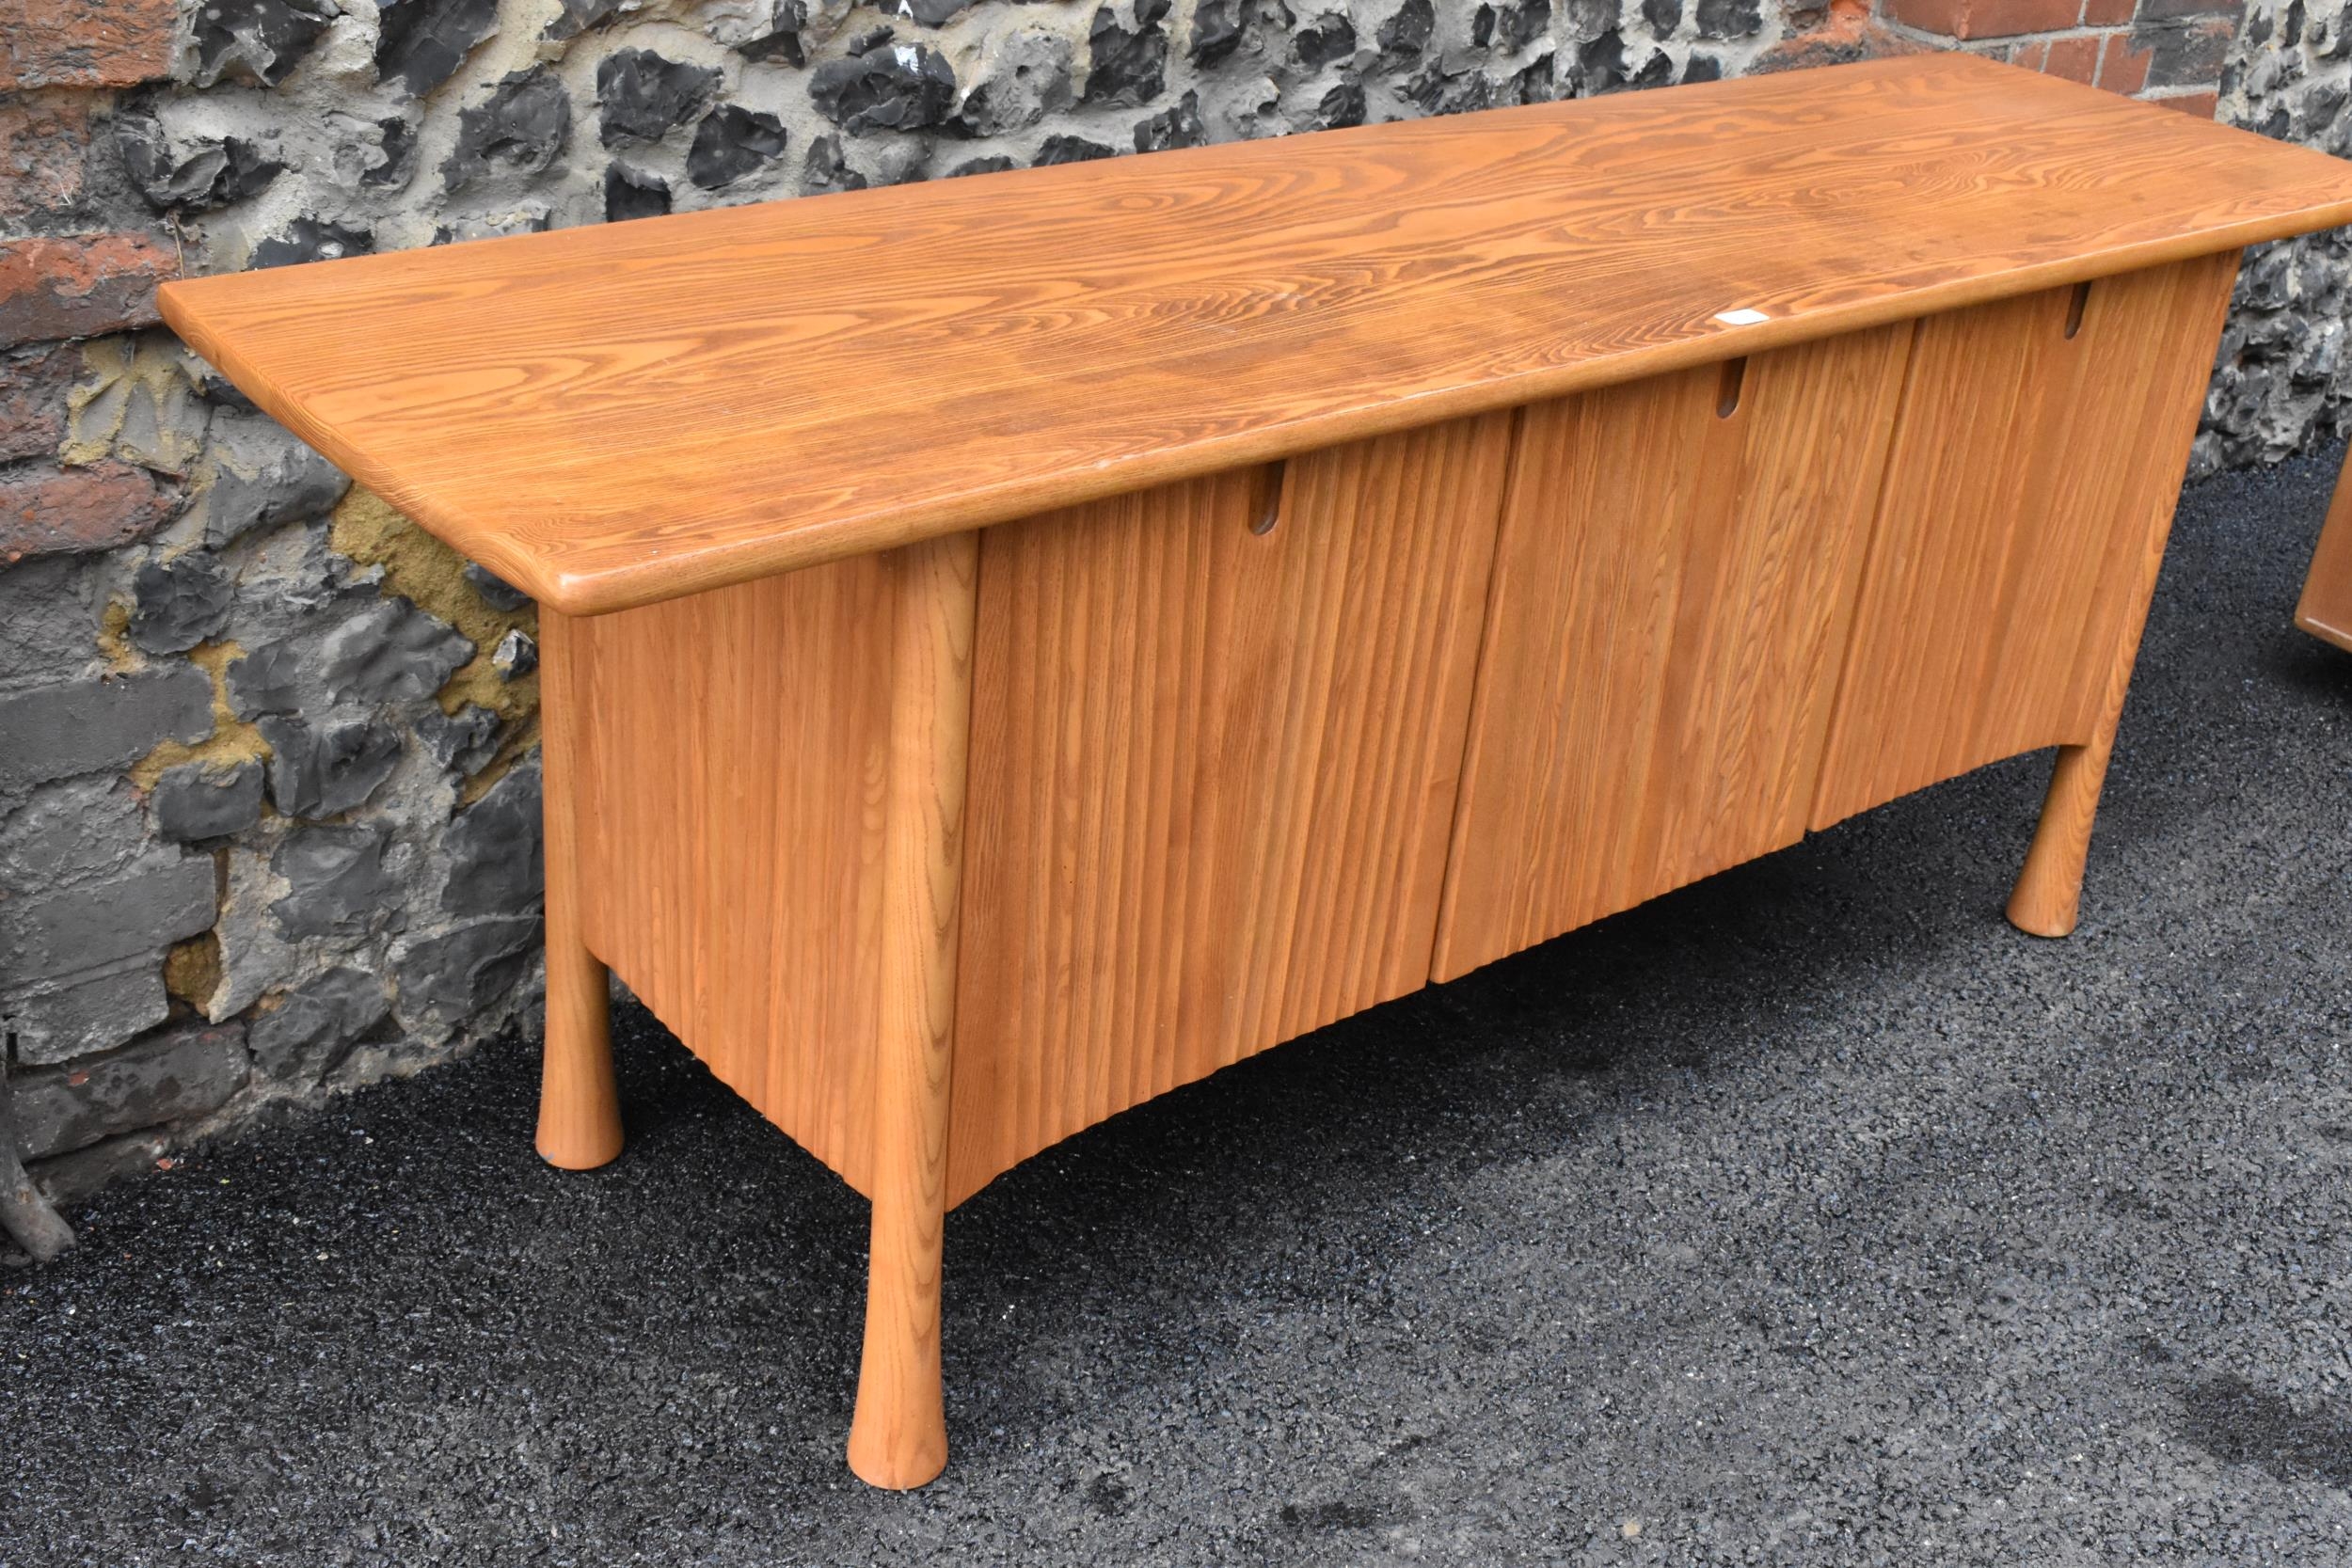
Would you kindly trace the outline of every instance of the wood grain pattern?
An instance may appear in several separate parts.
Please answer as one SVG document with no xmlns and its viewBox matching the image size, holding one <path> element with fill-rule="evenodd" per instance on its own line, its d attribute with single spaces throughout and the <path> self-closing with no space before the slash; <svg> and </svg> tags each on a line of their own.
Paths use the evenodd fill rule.
<svg viewBox="0 0 2352 1568">
<path fill-rule="evenodd" d="M 2239 258 L 2233 255 L 2174 268 L 2170 278 L 2146 278 L 2150 305 L 2162 305 L 2168 281 L 2175 314 L 2164 320 L 2170 341 L 2154 351 L 2170 356 L 2154 378 L 2168 385 L 2172 403 L 2150 407 L 2150 421 L 2136 432 L 2141 483 L 2157 480 L 2136 519 L 2127 511 L 2118 519 L 2119 555 L 2112 571 L 2126 584 L 2121 625 L 2111 644 L 2090 644 L 2084 657 L 2100 679 L 2092 729 L 2084 741 L 2060 747 L 2033 839 L 2005 912 L 2012 925 L 2028 933 L 2052 939 L 2071 934 L 2075 927 L 2091 832 L 2146 619 L 2159 578 L 2180 484 L 2189 458 L 2216 341 L 2222 331 Z M 2132 318 L 2124 316 L 2106 323 L 2120 329 Z"/>
<path fill-rule="evenodd" d="M 569 617 L 543 608 L 540 618 L 546 962 L 542 1082 L 535 1146 L 543 1157 L 560 1168 L 590 1169 L 611 1162 L 621 1151 L 623 1132 L 611 1048 L 609 975 L 605 965 L 591 953 L 583 934 L 583 909 L 587 896 L 580 867 L 580 736 L 590 716 L 578 698 L 578 625 Z"/>
<path fill-rule="evenodd" d="M 1708 367 L 1537 405 L 1524 412 L 1502 527 L 1434 975 L 1442 980 L 1798 839 L 1805 824 L 1911 333 L 1898 325 L 1756 356 L 1740 371 Z"/>
<path fill-rule="evenodd" d="M 576 737 L 584 938 L 654 1013 L 752 1104 L 859 1190 L 870 1194 L 876 1041 L 882 1028 L 884 831 L 890 740 L 893 611 L 898 591 L 887 555 L 852 560 L 611 616 L 570 622 L 579 699 L 594 718 Z"/>
<path fill-rule="evenodd" d="M 2296 613 L 2296 624 L 2312 635 L 2352 652 L 2352 454 L 2346 457 Z"/>
<path fill-rule="evenodd" d="M 164 316 L 255 401 L 444 539 L 560 610 L 598 612 L 1326 446 L 2352 219 L 2352 167 L 2325 155 L 1973 56 L 1939 55 L 1432 119 L 755 206 L 166 284 Z"/>
<path fill-rule="evenodd" d="M 1485 416 L 1311 455 L 1281 468 L 1275 527 L 1256 533 L 1274 499 L 1275 470 L 1247 470 L 1043 517 L 983 535 L 950 1196 L 957 1201 L 1020 1160 L 1104 1117 L 1271 1045 L 1425 983 L 1508 442 L 1509 416 Z"/>
<path fill-rule="evenodd" d="M 901 1489 L 922 1485 L 940 1474 L 946 1458 L 941 1368 L 941 1286 L 975 608 L 976 536 L 964 533 L 915 545 L 889 557 L 893 591 L 889 758 L 885 791 L 880 1017 L 876 1040 L 869 1282 L 859 1386 L 847 1456 L 853 1472 L 872 1485 Z"/>
<path fill-rule="evenodd" d="M 2237 260 L 2225 253 L 2101 281 L 2089 288 L 2075 335 L 2066 334 L 2075 291 L 2057 290 L 1924 320 L 1917 332 L 1812 819 L 1815 828 L 1989 762 L 2042 747 L 2094 742 L 2119 713 L 2150 591 L 2149 539 L 2159 552 L 2183 478 Z"/>
</svg>

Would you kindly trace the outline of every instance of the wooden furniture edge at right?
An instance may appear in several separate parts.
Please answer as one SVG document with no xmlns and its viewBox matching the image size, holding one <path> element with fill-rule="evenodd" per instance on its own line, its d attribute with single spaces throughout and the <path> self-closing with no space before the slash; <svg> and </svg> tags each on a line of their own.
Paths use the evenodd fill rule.
<svg viewBox="0 0 2352 1568">
<path fill-rule="evenodd" d="M 2295 622 L 2303 631 L 2341 648 L 2352 652 L 2352 451 L 2348 453 L 2340 474 L 2296 611 Z"/>
</svg>

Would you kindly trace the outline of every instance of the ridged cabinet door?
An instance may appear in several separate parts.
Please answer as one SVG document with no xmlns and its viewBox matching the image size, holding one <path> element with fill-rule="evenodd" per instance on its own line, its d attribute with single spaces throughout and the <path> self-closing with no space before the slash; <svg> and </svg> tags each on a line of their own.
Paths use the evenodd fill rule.
<svg viewBox="0 0 2352 1568">
<path fill-rule="evenodd" d="M 1014 1163 L 1094 1122 L 1255 1052 L 1426 983 L 1512 424 L 1508 413 L 1460 420 L 1044 515 L 985 532 L 979 566 L 948 1196 L 957 1201 Z"/>
<path fill-rule="evenodd" d="M 2182 483 L 2238 260 L 2233 251 L 1931 317 L 1918 324 L 1909 391 L 1894 443 L 1846 674 L 1812 820 L 1819 827 L 1976 767 L 2043 746 L 2089 742 L 2129 659 L 2146 608 L 2145 557 L 2162 547 Z"/>
<path fill-rule="evenodd" d="M 1799 839 L 1809 808 L 1912 330 L 1904 324 L 1597 391 L 1524 409 L 1505 500 L 1434 978 L 1454 975 Z"/>
</svg>

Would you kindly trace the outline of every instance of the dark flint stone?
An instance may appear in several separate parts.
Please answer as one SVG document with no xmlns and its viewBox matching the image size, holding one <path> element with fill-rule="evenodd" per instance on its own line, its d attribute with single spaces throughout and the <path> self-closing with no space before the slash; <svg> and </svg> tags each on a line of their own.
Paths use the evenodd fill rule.
<svg viewBox="0 0 2352 1568">
<path fill-rule="evenodd" d="M 1435 14 L 1432 0 L 1406 0 L 1396 12 L 1379 25 L 1375 33 L 1375 41 L 1383 56 L 1383 66 L 1389 69 L 1419 57 L 1434 35 Z"/>
<path fill-rule="evenodd" d="M 668 214 L 673 208 L 671 188 L 660 177 L 615 161 L 607 167 L 603 183 L 605 217 L 610 223 Z"/>
<path fill-rule="evenodd" d="M 1089 33 L 1090 65 L 1081 102 L 1093 106 L 1140 106 L 1164 90 L 1167 46 L 1166 32 L 1154 24 L 1141 24 L 1133 31 L 1121 27 L 1110 8 L 1097 9 Z"/>
<path fill-rule="evenodd" d="M 450 79 L 469 54 L 497 30 L 497 0 L 379 0 L 379 33 L 374 60 L 379 84 L 397 82 L 411 95 L 424 95 Z"/>
<path fill-rule="evenodd" d="M 699 124 L 687 157 L 688 177 L 698 188 L 718 190 L 758 170 L 784 153 L 787 143 L 787 131 L 778 118 L 727 103 L 711 111 Z"/>
<path fill-rule="evenodd" d="M 263 768 L 260 762 L 248 759 L 226 768 L 196 761 L 166 770 L 159 778 L 151 801 L 160 834 L 172 842 L 192 843 L 226 837 L 243 832 L 258 822 L 262 797 Z"/>
<path fill-rule="evenodd" d="M 958 83 L 947 61 L 940 52 L 919 45 L 895 45 L 819 65 L 809 81 L 811 100 L 832 122 L 853 134 L 869 130 L 912 131 L 941 124 L 950 116 L 957 99 Z"/>
<path fill-rule="evenodd" d="M 125 169 L 144 198 L 158 209 L 187 213 L 206 211 L 245 199 L 264 189 L 286 166 L 263 154 L 255 145 L 234 136 L 200 140 L 176 151 L 158 122 L 147 117 L 131 117 L 117 122 L 117 143 Z"/>
<path fill-rule="evenodd" d="M 367 229 L 346 226 L 309 216 L 297 216 L 280 233 L 258 243 L 248 258 L 247 266 L 254 270 L 372 253 L 374 246 L 373 235 Z"/>
<path fill-rule="evenodd" d="M 1238 0 L 1207 0 L 1196 12 L 1189 55 L 1195 66 L 1207 68 L 1230 56 L 1241 42 L 1244 33 L 1238 12 Z M 1425 6 L 1429 0 L 1418 0 Z"/>
<path fill-rule="evenodd" d="M 1308 71 L 1316 71 L 1332 62 L 1349 57 L 1356 52 L 1357 39 L 1353 26 L 1344 16 L 1337 13 L 1327 13 L 1294 36 L 1293 46 L 1295 56 Z"/>
<path fill-rule="evenodd" d="M 718 70 L 668 59 L 648 49 L 622 49 L 606 57 L 597 67 L 596 83 L 601 144 L 610 150 L 636 141 L 656 142 L 670 130 L 695 115 L 722 80 Z"/>
<path fill-rule="evenodd" d="M 540 172 L 551 165 L 566 142 L 570 126 L 570 102 L 562 83 L 548 66 L 505 75 L 483 103 L 461 110 L 455 146 L 441 170 L 447 189 L 453 190 L 501 166 L 525 174 Z"/>
<path fill-rule="evenodd" d="M 300 718 L 272 715 L 258 721 L 257 728 L 273 750 L 268 777 L 272 800 L 279 813 L 296 818 L 331 817 L 364 803 L 394 770 L 403 751 L 399 734 L 389 723 L 374 718 L 344 718 L 313 723 Z"/>
<path fill-rule="evenodd" d="M 1152 151 L 1204 145 L 1209 139 L 1206 128 L 1198 113 L 1198 93 L 1188 89 L 1177 104 L 1156 116 L 1137 123 L 1134 130 L 1135 146 L 1137 151 Z"/>
<path fill-rule="evenodd" d="M 1360 84 L 1346 82 L 1335 87 L 1326 93 L 1317 107 L 1316 118 L 1318 127 L 1324 129 L 1344 128 L 1363 124 L 1367 111 L 1366 92 Z"/>
<path fill-rule="evenodd" d="M 243 76 L 267 87 L 281 82 L 329 26 L 339 11 L 332 0 L 202 0 L 191 19 L 189 36 L 196 55 L 195 87 L 209 87 L 226 77 Z"/>
<path fill-rule="evenodd" d="M 1117 149 L 1073 135 L 1057 135 L 1046 137 L 1031 166 L 1039 167 L 1099 160 L 1118 156 Z"/>
<path fill-rule="evenodd" d="M 271 868 L 290 883 L 290 892 L 271 905 L 270 915 L 286 936 L 295 940 L 322 937 L 355 939 L 384 929 L 394 916 L 398 891 L 382 863 L 389 834 L 378 827 L 354 825 L 308 827 L 290 835 L 272 856 Z"/>
<path fill-rule="evenodd" d="M 219 562 L 210 555 L 193 551 L 167 562 L 143 563 L 133 576 L 134 609 L 125 633 L 131 642 L 147 654 L 184 653 L 221 630 L 231 608 L 234 588 Z"/>
</svg>

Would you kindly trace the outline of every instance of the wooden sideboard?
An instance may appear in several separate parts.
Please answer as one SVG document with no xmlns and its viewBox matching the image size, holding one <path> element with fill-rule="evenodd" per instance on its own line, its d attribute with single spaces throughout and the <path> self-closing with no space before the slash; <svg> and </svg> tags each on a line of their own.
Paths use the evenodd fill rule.
<svg viewBox="0 0 2352 1568">
<path fill-rule="evenodd" d="M 607 965 L 724 1081 L 873 1201 L 869 1299 L 850 1465 L 879 1485 L 919 1485 L 945 1464 L 938 1298 L 944 1212 L 1056 1140 L 1262 1049 L 1786 845 L 1858 811 L 2003 756 L 2056 746 L 2057 772 L 2009 912 L 2028 932 L 2070 930 L 2102 778 L 2242 245 L 2352 219 L 2352 166 L 1984 60 L 1942 55 L 794 201 L 168 285 L 165 316 L 262 405 L 449 542 L 539 598 L 543 625 L 548 951 L 543 1153 L 584 1168 L 621 1146 L 607 1034 Z"/>
</svg>

